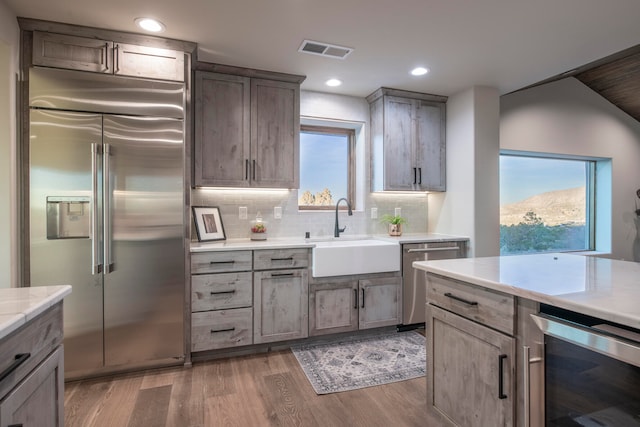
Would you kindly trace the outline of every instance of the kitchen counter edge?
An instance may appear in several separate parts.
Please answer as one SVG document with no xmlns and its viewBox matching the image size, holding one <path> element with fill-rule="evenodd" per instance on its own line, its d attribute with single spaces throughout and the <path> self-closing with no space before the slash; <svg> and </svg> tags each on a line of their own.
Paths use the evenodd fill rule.
<svg viewBox="0 0 640 427">
<path fill-rule="evenodd" d="M 47 309 L 60 302 L 66 296 L 71 293 L 72 287 L 68 285 L 57 285 L 53 286 L 10 288 L 0 289 L 0 339 L 5 337 L 43 312 Z"/>
<path fill-rule="evenodd" d="M 222 241 L 208 242 L 192 242 L 190 248 L 191 253 L 215 251 L 244 250 L 278 249 L 299 248 L 313 248 L 317 242 L 343 239 L 344 240 L 375 239 L 393 242 L 400 244 L 425 242 L 425 243 L 449 241 L 469 241 L 468 237 L 448 235 L 432 233 L 407 233 L 400 236 L 376 235 L 348 235 L 340 238 L 326 237 L 319 237 L 306 239 L 293 237 L 287 238 L 272 238 L 262 241 L 253 241 L 249 239 L 231 239 Z"/>
</svg>

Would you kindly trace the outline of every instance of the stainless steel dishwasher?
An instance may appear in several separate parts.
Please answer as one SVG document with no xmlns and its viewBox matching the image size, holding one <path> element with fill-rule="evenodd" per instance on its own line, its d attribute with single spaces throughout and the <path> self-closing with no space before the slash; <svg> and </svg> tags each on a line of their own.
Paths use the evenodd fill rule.
<svg viewBox="0 0 640 427">
<path fill-rule="evenodd" d="M 415 261 L 436 260 L 440 259 L 461 258 L 466 257 L 467 249 L 467 241 L 440 241 L 436 242 L 430 242 L 403 244 L 402 249 L 403 312 L 403 323 L 401 329 L 410 329 L 424 324 L 425 320 L 426 286 L 426 276 L 425 272 L 414 269 L 411 264 Z"/>
</svg>

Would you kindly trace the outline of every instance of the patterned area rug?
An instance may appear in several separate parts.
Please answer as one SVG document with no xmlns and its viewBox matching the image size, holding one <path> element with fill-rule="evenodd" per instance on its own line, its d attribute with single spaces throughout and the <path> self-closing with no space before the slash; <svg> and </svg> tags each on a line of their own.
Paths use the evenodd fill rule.
<svg viewBox="0 0 640 427">
<path fill-rule="evenodd" d="M 385 384 L 425 376 L 426 364 L 425 337 L 416 331 L 407 332 L 392 332 L 380 335 L 361 337 L 349 337 L 337 339 L 333 341 L 292 347 L 293 352 L 317 394 L 326 394 Z"/>
</svg>

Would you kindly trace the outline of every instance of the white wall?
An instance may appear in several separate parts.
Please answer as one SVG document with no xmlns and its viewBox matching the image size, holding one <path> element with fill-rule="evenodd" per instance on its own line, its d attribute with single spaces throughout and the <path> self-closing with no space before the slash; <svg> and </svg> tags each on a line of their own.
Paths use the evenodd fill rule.
<svg viewBox="0 0 640 427">
<path fill-rule="evenodd" d="M 636 231 L 634 223 L 635 193 L 640 186 L 640 123 L 629 116 L 574 78 L 568 78 L 562 80 L 501 97 L 500 114 L 500 145 L 501 149 L 607 158 L 611 158 L 611 183 L 595 190 L 611 192 L 611 204 L 604 208 L 604 215 L 611 214 L 610 242 L 598 242 L 600 248 L 611 248 L 611 258 L 633 260 L 632 246 Z M 600 229 L 599 238 L 604 239 L 609 234 Z"/>
<path fill-rule="evenodd" d="M 13 287 L 17 286 L 17 220 L 16 166 L 16 76 L 19 66 L 18 56 L 19 48 L 19 30 L 15 16 L 6 6 L 4 2 L 0 2 L 0 288 Z"/>
<path fill-rule="evenodd" d="M 497 89 L 486 87 L 474 87 L 448 98 L 447 113 L 446 193 L 429 193 L 429 232 L 466 236 L 470 238 L 469 256 L 493 256 L 499 254 L 499 97 Z"/>
</svg>

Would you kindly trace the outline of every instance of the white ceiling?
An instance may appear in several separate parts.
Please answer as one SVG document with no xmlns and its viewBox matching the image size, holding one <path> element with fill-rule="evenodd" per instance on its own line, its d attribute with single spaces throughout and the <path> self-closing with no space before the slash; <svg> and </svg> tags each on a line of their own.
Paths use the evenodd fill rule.
<svg viewBox="0 0 640 427">
<path fill-rule="evenodd" d="M 501 94 L 516 90 L 633 46 L 640 44 L 640 0 L 265 0 L 2 0 L 17 16 L 140 33 L 133 20 L 142 16 L 155 17 L 167 26 L 162 36 L 199 43 L 198 60 L 308 76 L 301 89 L 361 96 L 365 96 L 382 86 L 448 96 L 476 85 L 496 86 Z M 304 38 L 356 49 L 345 61 L 299 53 L 298 48 Z M 432 71 L 424 77 L 409 76 L 409 69 L 418 65 L 429 67 Z M 345 82 L 339 88 L 328 88 L 323 82 L 332 76 Z"/>
</svg>

